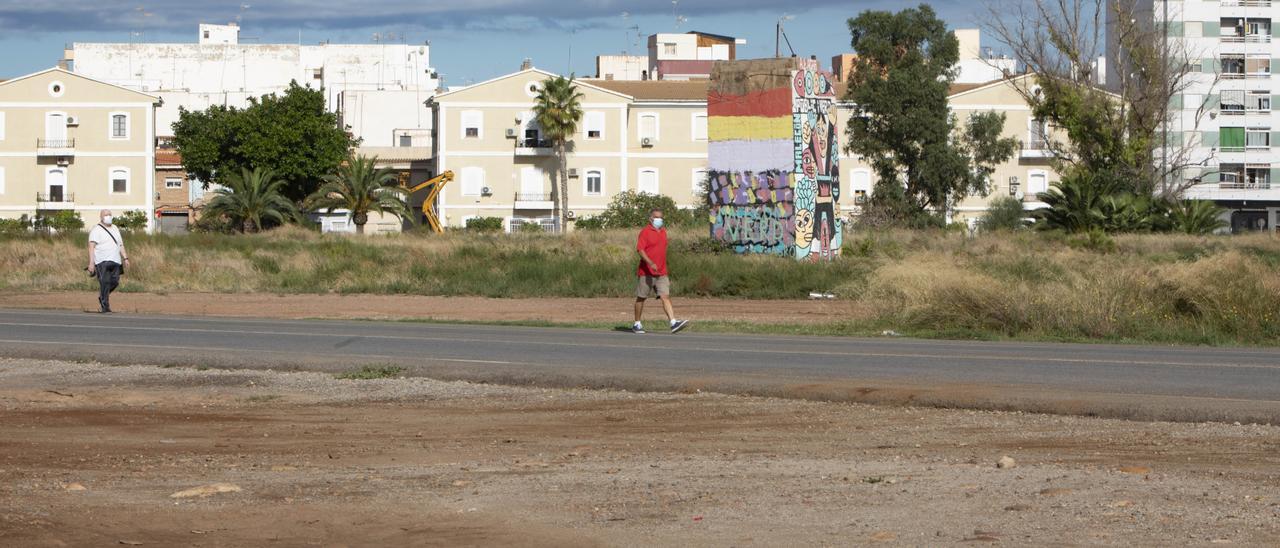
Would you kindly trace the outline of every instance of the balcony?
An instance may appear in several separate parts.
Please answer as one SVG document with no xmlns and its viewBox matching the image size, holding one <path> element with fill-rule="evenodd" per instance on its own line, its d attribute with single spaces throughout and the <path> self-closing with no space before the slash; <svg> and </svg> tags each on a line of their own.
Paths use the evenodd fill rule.
<svg viewBox="0 0 1280 548">
<path fill-rule="evenodd" d="M 1021 151 L 1020 157 L 1024 159 L 1042 159 L 1051 158 L 1053 155 L 1050 149 L 1049 143 L 1046 139 L 1038 138 L 1034 138 L 1023 143 Z"/>
<path fill-rule="evenodd" d="M 70 193 L 66 193 L 60 190 L 54 190 L 50 192 L 37 192 L 36 196 L 37 210 L 67 210 L 74 209 L 75 201 L 74 194 Z"/>
<path fill-rule="evenodd" d="M 46 139 L 37 139 L 37 156 L 43 157 L 46 156 L 56 156 L 61 157 L 74 156 L 75 152 L 75 139 L 69 139 L 54 140 Z"/>
<path fill-rule="evenodd" d="M 516 192 L 514 198 L 514 209 L 527 210 L 549 210 L 554 208 L 554 204 L 550 193 L 534 192 Z"/>
<path fill-rule="evenodd" d="M 1229 7 L 1269 7 L 1273 4 L 1271 0 L 1221 0 L 1219 5 L 1224 8 Z"/>
<path fill-rule="evenodd" d="M 554 150 L 554 142 L 546 139 L 530 138 L 524 138 L 515 140 L 515 156 L 549 156 L 553 154 Z"/>
</svg>

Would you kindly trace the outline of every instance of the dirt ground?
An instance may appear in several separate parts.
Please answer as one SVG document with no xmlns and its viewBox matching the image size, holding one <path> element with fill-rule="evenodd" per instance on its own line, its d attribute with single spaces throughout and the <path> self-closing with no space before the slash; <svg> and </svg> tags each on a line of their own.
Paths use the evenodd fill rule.
<svg viewBox="0 0 1280 548">
<path fill-rule="evenodd" d="M 497 299 L 478 297 L 441 297 L 406 295 L 292 295 L 185 293 L 162 294 L 140 293 L 114 293 L 111 306 L 117 312 L 303 319 L 429 319 L 445 321 L 502 321 L 613 322 L 629 324 L 632 319 L 632 300 L 612 298 L 565 298 Z M 789 324 L 823 323 L 849 319 L 865 313 L 854 303 L 836 300 L 753 300 L 678 298 L 673 299 L 678 316 L 703 321 L 756 321 Z M 0 293 L 0 307 L 97 311 L 96 292 L 53 292 L 49 293 Z M 648 319 L 663 318 L 660 305 L 655 302 L 648 305 Z"/>
<path fill-rule="evenodd" d="M 517 388 L 415 379 L 339 380 L 325 374 L 185 369 L 0 359 L 0 546 L 201 546 L 524 545 L 537 546 L 660 545 L 700 546 L 1000 543 L 1008 545 L 1277 545 L 1280 541 L 1280 426 L 1150 423 L 1029 414 L 880 407 L 701 394 L 661 394 Z M 1009 468 L 996 465 L 1005 455 L 1016 462 Z"/>
</svg>

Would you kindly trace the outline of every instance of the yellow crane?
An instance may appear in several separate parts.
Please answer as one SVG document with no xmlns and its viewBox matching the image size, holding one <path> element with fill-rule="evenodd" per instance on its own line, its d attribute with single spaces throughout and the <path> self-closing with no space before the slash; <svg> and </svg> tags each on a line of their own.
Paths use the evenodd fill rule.
<svg viewBox="0 0 1280 548">
<path fill-rule="evenodd" d="M 430 188 L 430 189 L 422 204 L 422 211 L 426 220 L 434 232 L 439 233 L 443 233 L 443 228 L 433 209 L 433 207 L 439 194 L 445 185 L 454 179 L 454 173 L 451 171 L 446 171 L 437 176 L 421 183 L 411 188 L 406 188 L 408 194 L 412 194 L 420 190 Z"/>
</svg>

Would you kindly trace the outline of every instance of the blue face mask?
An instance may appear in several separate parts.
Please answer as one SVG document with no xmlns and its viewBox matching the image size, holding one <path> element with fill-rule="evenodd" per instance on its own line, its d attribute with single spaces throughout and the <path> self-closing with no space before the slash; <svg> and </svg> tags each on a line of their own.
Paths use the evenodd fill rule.
<svg viewBox="0 0 1280 548">
<path fill-rule="evenodd" d="M 661 218 L 654 218 L 651 222 L 653 227 L 656 229 L 661 229 L 664 225 L 664 220 Z"/>
</svg>

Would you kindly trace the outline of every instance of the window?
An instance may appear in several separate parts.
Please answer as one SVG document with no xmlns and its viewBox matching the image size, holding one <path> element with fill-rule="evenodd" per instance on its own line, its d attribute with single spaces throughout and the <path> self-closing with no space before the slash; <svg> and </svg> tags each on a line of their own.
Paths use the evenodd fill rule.
<svg viewBox="0 0 1280 548">
<path fill-rule="evenodd" d="M 126 139 L 129 137 L 128 126 L 128 115 L 124 113 L 112 113 L 110 116 L 110 133 L 109 137 L 114 140 Z"/>
<path fill-rule="evenodd" d="M 1269 129 L 1261 128 L 1247 128 L 1245 135 L 1247 148 L 1269 148 L 1270 144 L 1269 140 L 1270 134 Z"/>
<path fill-rule="evenodd" d="M 1236 79 L 1243 78 L 1245 73 L 1245 60 L 1243 56 L 1225 56 L 1220 59 L 1221 67 L 1221 71 L 1223 78 L 1230 79 Z"/>
<path fill-rule="evenodd" d="M 1219 143 L 1220 149 L 1224 151 L 1242 151 L 1245 147 L 1245 128 L 1241 127 L 1220 127 Z"/>
<path fill-rule="evenodd" d="M 129 192 L 129 170 L 125 168 L 111 168 L 109 177 L 110 183 L 110 193 L 115 194 L 125 194 Z"/>
<path fill-rule="evenodd" d="M 677 43 L 663 43 L 663 52 L 665 56 L 675 56 L 677 53 Z"/>
<path fill-rule="evenodd" d="M 400 147 L 412 147 L 412 135 L 400 135 L 398 145 Z"/>
<path fill-rule="evenodd" d="M 637 188 L 638 192 L 653 194 L 659 194 L 659 183 L 658 170 L 654 168 L 644 168 L 639 171 L 638 184 Z"/>
<path fill-rule="evenodd" d="M 181 178 L 165 178 L 165 189 L 181 189 L 183 181 Z"/>
<path fill-rule="evenodd" d="M 644 113 L 639 115 L 638 136 L 641 140 L 648 139 L 655 141 L 658 139 L 659 129 L 659 119 L 657 113 Z"/>
<path fill-rule="evenodd" d="M 210 37 L 210 31 L 206 30 L 204 31 L 203 32 L 203 38 L 205 39 L 209 39 Z"/>
<path fill-rule="evenodd" d="M 603 194 L 603 174 L 601 170 L 595 169 L 586 171 L 584 194 L 590 196 L 599 196 Z"/>
<path fill-rule="evenodd" d="M 707 118 L 707 114 L 703 112 L 692 114 L 692 139 L 696 141 L 705 141 L 708 139 Z"/>
<path fill-rule="evenodd" d="M 1048 191 L 1047 172 L 1037 170 L 1028 173 L 1028 183 L 1026 193 L 1028 195 L 1034 196 Z"/>
<path fill-rule="evenodd" d="M 482 167 L 465 167 L 461 170 L 462 196 L 480 196 L 485 182 L 485 173 Z"/>
<path fill-rule="evenodd" d="M 1223 114 L 1242 114 L 1245 110 L 1245 94 L 1243 90 L 1224 90 L 1221 95 L 1220 102 L 1220 109 Z"/>
<path fill-rule="evenodd" d="M 463 136 L 465 138 L 477 139 L 482 137 L 483 116 L 483 112 L 479 111 L 464 111 L 461 116 L 462 120 Z"/>
<path fill-rule="evenodd" d="M 1269 92 L 1263 91 L 1264 92 L 1251 91 L 1246 99 L 1246 109 L 1250 111 L 1270 111 L 1271 107 L 1270 103 L 1271 99 Z"/>
<path fill-rule="evenodd" d="M 695 168 L 692 173 L 692 191 L 695 196 L 701 193 L 707 186 L 707 181 L 708 173 L 706 169 L 700 168 Z"/>
<path fill-rule="evenodd" d="M 1270 75 L 1270 64 L 1271 60 L 1269 57 L 1265 58 L 1259 58 L 1252 57 L 1245 59 L 1245 72 L 1252 75 L 1257 75 L 1261 74 L 1266 75 Z"/>
<path fill-rule="evenodd" d="M 584 117 L 584 128 L 587 139 L 602 139 L 605 125 L 605 113 L 596 111 L 591 112 L 587 112 Z"/>
</svg>

